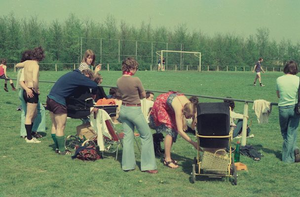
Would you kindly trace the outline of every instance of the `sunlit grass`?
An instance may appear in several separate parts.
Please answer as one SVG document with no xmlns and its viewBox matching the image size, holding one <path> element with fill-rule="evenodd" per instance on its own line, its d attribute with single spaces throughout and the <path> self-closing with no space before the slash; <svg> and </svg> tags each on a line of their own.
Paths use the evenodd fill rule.
<svg viewBox="0 0 300 197">
<path fill-rule="evenodd" d="M 180 137 L 173 147 L 172 151 L 175 159 L 179 161 L 180 168 L 174 170 L 166 167 L 157 159 L 159 173 L 155 175 L 143 173 L 139 170 L 140 154 L 136 148 L 137 167 L 135 171 L 125 173 L 121 169 L 121 151 L 116 162 L 113 155 L 106 155 L 105 159 L 94 162 L 86 162 L 71 159 L 67 156 L 59 156 L 54 153 L 49 129 L 51 125 L 50 119 L 47 114 L 47 132 L 41 144 L 26 144 L 24 140 L 19 137 L 20 121 L 20 112 L 15 110 L 20 103 L 16 92 L 11 91 L 7 93 L 0 89 L 1 102 L 0 107 L 1 123 L 0 162 L 0 196 L 298 196 L 300 191 L 298 186 L 299 164 L 287 165 L 280 161 L 282 144 L 278 121 L 278 110 L 274 105 L 268 124 L 258 124 L 252 108 L 252 103 L 249 103 L 249 115 L 252 122 L 251 130 L 255 137 L 246 141 L 264 154 L 261 161 L 256 162 L 249 158 L 242 156 L 240 160 L 248 166 L 248 172 L 239 172 L 238 181 L 238 186 L 232 186 L 227 180 L 197 180 L 195 184 L 191 184 L 189 180 L 193 159 L 196 155 L 196 151 Z M 136 74 L 142 81 L 145 89 L 165 91 L 176 90 L 189 94 L 222 97 L 230 96 L 236 99 L 247 100 L 264 99 L 276 103 L 275 79 L 283 73 L 267 73 L 262 75 L 265 87 L 253 86 L 254 73 L 248 72 L 152 72 L 140 71 Z M 121 72 L 112 72 L 102 71 L 104 79 L 103 85 L 115 86 L 117 78 L 121 76 Z M 50 81 L 56 81 L 64 72 L 41 71 L 39 80 Z M 41 101 L 45 104 L 46 97 L 52 87 L 53 83 L 41 83 Z M 80 124 L 80 120 L 71 120 L 67 121 L 66 134 L 76 134 L 76 126 Z M 242 113 L 244 103 L 236 102 L 236 111 Z M 199 98 L 201 102 L 217 102 L 217 100 Z M 14 72 L 9 75 L 14 76 Z M 5 81 L 0 81 L 2 85 Z"/>
</svg>

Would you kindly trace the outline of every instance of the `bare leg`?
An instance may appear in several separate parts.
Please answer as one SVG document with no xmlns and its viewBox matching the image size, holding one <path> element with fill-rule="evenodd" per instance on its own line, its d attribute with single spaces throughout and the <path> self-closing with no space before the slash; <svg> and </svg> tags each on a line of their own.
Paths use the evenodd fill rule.
<svg viewBox="0 0 300 197">
<path fill-rule="evenodd" d="M 171 150 L 173 142 L 172 136 L 168 135 L 166 135 L 165 138 L 164 142 L 165 154 L 165 161 L 163 162 L 172 162 L 167 165 L 169 166 L 167 167 L 174 168 L 178 168 L 178 165 L 174 164 L 172 161 L 171 156 Z"/>
<path fill-rule="evenodd" d="M 54 117 L 56 125 L 56 136 L 64 136 L 64 131 L 66 124 L 67 118 L 67 114 L 54 114 Z"/>
<path fill-rule="evenodd" d="M 37 110 L 36 112 L 37 107 L 37 103 L 27 103 L 27 109 L 25 121 L 25 124 L 30 125 L 28 124 L 32 124 L 36 114 L 37 114 Z"/>
<path fill-rule="evenodd" d="M 261 77 L 260 73 L 256 75 L 258 76 L 257 77 L 259 81 L 260 84 L 261 82 Z"/>
</svg>

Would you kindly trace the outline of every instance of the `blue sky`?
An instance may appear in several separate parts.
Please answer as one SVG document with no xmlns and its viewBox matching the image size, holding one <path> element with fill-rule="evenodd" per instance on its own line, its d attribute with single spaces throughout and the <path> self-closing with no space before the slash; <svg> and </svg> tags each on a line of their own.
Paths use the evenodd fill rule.
<svg viewBox="0 0 300 197">
<path fill-rule="evenodd" d="M 104 22 L 108 15 L 114 16 L 118 24 L 123 20 L 127 24 L 139 27 L 142 22 L 151 23 L 153 28 L 157 27 L 164 26 L 171 30 L 183 24 L 188 28 L 189 32 L 200 31 L 205 34 L 212 36 L 220 33 L 225 34 L 229 33 L 241 36 L 246 38 L 250 35 L 255 35 L 257 28 L 268 28 L 270 31 L 270 39 L 278 41 L 284 40 L 291 40 L 293 44 L 300 43 L 300 27 L 299 23 L 300 15 L 300 0 L 0 0 L 1 4 L 1 15 L 4 16 L 12 13 L 18 18 L 27 18 L 31 16 L 37 16 L 41 21 L 49 23 L 55 20 L 64 21 L 73 13 L 79 18 L 83 20 L 89 19 L 98 22 Z"/>
</svg>

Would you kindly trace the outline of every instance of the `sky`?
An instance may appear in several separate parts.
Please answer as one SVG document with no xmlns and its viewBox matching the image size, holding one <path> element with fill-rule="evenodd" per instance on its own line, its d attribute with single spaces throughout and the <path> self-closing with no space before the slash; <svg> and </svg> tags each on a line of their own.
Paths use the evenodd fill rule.
<svg viewBox="0 0 300 197">
<path fill-rule="evenodd" d="M 102 23 L 109 16 L 114 16 L 118 25 L 122 21 L 131 26 L 140 27 L 142 23 L 150 24 L 154 28 L 163 26 L 170 30 L 174 30 L 181 25 L 185 25 L 189 32 L 201 32 L 206 35 L 210 36 L 214 36 L 218 34 L 231 34 L 240 36 L 246 38 L 250 35 L 255 35 L 258 28 L 265 28 L 269 29 L 269 38 L 278 42 L 285 40 L 289 40 L 294 44 L 300 43 L 300 0 L 0 0 L 1 13 L 0 16 L 7 16 L 12 14 L 17 18 L 28 18 L 37 16 L 40 21 L 50 24 L 52 21 L 57 20 L 61 22 L 65 21 L 71 14 L 75 14 L 79 19 L 86 20 L 91 20 Z"/>
</svg>

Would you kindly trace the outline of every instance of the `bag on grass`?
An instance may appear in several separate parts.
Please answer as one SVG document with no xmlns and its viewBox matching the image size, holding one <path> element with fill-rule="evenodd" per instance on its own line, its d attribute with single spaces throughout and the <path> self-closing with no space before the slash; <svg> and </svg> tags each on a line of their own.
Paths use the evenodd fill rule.
<svg viewBox="0 0 300 197">
<path fill-rule="evenodd" d="M 98 147 L 91 145 L 87 145 L 89 146 L 78 146 L 75 148 L 76 150 L 73 156 L 72 155 L 72 159 L 76 159 L 74 158 L 80 159 L 86 161 L 95 161 L 102 158 L 101 155 L 100 150 L 99 152 L 99 147 Z"/>
</svg>

